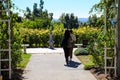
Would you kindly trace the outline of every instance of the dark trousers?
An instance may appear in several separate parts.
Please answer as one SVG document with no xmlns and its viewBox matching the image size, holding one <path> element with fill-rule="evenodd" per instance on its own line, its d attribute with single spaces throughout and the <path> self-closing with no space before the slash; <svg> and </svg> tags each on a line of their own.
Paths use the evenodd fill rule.
<svg viewBox="0 0 120 80">
<path fill-rule="evenodd" d="M 63 47 L 65 58 L 65 59 L 68 64 L 68 60 L 70 49 L 71 48 Z"/>
<path fill-rule="evenodd" d="M 70 50 L 69 54 L 70 58 L 71 59 L 72 59 L 73 51 L 73 47 L 71 47 Z"/>
</svg>

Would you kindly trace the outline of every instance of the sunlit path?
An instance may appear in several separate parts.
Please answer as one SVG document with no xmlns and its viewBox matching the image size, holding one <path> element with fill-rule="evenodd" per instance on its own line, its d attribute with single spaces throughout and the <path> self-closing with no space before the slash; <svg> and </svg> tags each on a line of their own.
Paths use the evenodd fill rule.
<svg viewBox="0 0 120 80">
<path fill-rule="evenodd" d="M 29 63 L 28 64 L 25 70 L 23 75 L 24 79 L 22 80 L 96 80 L 96 79 L 89 71 L 85 71 L 83 68 L 83 66 L 77 58 L 74 55 L 73 60 L 69 66 L 66 66 L 65 64 L 64 57 L 63 53 L 61 54 L 32 54 L 32 56 Z"/>
<path fill-rule="evenodd" d="M 52 49 L 46 48 L 27 48 L 26 52 L 32 54 L 39 53 L 43 54 L 46 53 L 44 54 L 49 53 L 63 53 L 63 49 L 61 48 L 56 48 Z M 75 49 L 74 48 L 74 50 L 75 50 Z"/>
</svg>

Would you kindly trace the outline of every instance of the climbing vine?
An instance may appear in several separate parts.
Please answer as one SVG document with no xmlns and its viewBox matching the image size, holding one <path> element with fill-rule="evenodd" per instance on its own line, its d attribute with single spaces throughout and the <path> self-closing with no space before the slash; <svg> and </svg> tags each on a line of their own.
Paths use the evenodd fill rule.
<svg viewBox="0 0 120 80">
<path fill-rule="evenodd" d="M 7 21 L 3 21 L 5 22 L 1 21 L 2 20 L 6 20 L 10 19 L 10 31 L 11 37 L 10 36 L 11 40 L 11 50 L 12 48 L 11 52 L 12 62 L 11 66 L 12 64 L 12 69 L 15 69 L 17 67 L 17 63 L 19 63 L 21 59 L 21 53 L 22 53 L 21 49 L 22 49 L 21 45 L 22 39 L 19 32 L 19 26 L 16 25 L 18 18 L 18 14 L 14 14 L 11 10 L 10 13 L 9 15 L 9 13 L 4 11 L 5 12 L 0 11 L 0 43 L 0 49 L 9 49 L 9 30 L 8 26 L 9 24 Z M 13 6 L 11 2 L 11 0 L 1 0 L 0 3 L 0 10 L 5 10 L 9 7 L 8 6 L 7 2 L 10 1 L 10 8 L 14 7 Z M 2 59 L 6 59 L 10 57 L 9 56 L 7 51 L 1 51 L 0 54 Z M 1 68 L 3 69 L 7 69 L 9 67 L 8 62 L 9 61 L 5 61 L 3 62 L 2 60 L 1 65 L 2 65 Z M 8 72 L 2 72 L 3 77 L 7 75 L 8 77 Z"/>
</svg>

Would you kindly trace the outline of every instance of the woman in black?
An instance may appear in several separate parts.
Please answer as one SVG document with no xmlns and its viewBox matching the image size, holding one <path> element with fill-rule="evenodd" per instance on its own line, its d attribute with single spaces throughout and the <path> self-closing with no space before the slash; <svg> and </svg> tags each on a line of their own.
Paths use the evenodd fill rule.
<svg viewBox="0 0 120 80">
<path fill-rule="evenodd" d="M 68 66 L 69 60 L 68 59 L 70 51 L 71 46 L 72 48 L 71 42 L 70 31 L 68 30 L 66 30 L 64 34 L 63 40 L 62 41 L 62 45 L 64 52 L 66 63 Z"/>
</svg>

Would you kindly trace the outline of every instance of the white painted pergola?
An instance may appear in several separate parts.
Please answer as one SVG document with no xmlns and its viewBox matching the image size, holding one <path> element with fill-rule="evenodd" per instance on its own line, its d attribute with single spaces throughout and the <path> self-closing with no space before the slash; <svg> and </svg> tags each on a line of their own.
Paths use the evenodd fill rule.
<svg viewBox="0 0 120 80">
<path fill-rule="evenodd" d="M 114 37 L 115 35 L 114 40 L 114 44 L 113 48 L 107 47 L 106 43 L 107 41 L 104 43 L 104 64 L 105 62 L 104 66 L 105 72 L 106 75 L 110 73 L 108 71 L 111 69 L 115 70 L 114 71 L 114 76 L 116 77 L 117 76 L 116 71 L 116 61 L 117 55 L 116 57 L 117 49 L 117 24 L 115 24 L 114 27 Z M 104 10 L 104 17 L 105 15 L 104 24 L 105 24 L 104 27 L 104 32 L 106 35 L 107 31 L 107 4 L 106 6 L 107 0 L 104 0 L 105 5 Z M 115 16 L 114 18 L 117 23 L 118 12 L 117 14 L 118 10 L 117 12 L 118 8 L 118 1 L 116 0 L 114 0 L 115 2 L 114 6 L 113 4 L 114 8 L 114 12 Z M 114 50 L 114 56 L 112 57 L 107 56 L 108 52 L 108 50 L 111 50 L 109 49 Z M 107 66 L 107 60 L 112 60 L 113 59 L 114 60 L 112 65 L 112 61 L 111 63 L 111 66 Z"/>
<path fill-rule="evenodd" d="M 12 62 L 11 55 L 11 37 L 10 22 L 10 2 L 9 1 L 11 0 L 0 0 L 0 1 L 4 1 L 2 2 L 7 1 L 8 1 L 7 6 L 8 4 L 8 8 L 5 10 L 0 10 L 0 12 L 7 12 L 7 14 L 9 17 L 9 19 L 5 19 L 4 21 L 4 19 L 0 20 L 0 22 L 7 22 L 8 24 L 8 36 L 9 34 L 8 42 L 8 46 L 9 44 L 8 49 L 3 49 L 1 45 L 0 48 L 0 74 L 1 76 L 1 72 L 4 71 L 9 71 L 9 79 L 11 79 L 11 60 Z M 111 49 L 106 46 L 106 42 L 105 41 L 104 50 L 104 55 L 105 67 L 104 65 L 105 70 L 105 74 L 109 73 L 107 71 L 107 69 L 114 69 L 115 75 L 116 77 L 116 43 L 117 45 L 116 40 L 117 42 L 116 33 L 117 35 L 116 30 L 116 25 L 114 26 L 115 28 L 115 37 L 114 41 L 115 39 L 115 44 L 113 48 L 114 50 L 114 56 L 115 54 L 114 61 L 114 66 L 113 67 L 111 66 L 107 66 L 107 59 L 112 59 L 112 58 L 107 56 L 107 50 L 109 49 Z M 7 69 L 2 69 L 1 66 L 1 62 L 3 62 L 4 61 L 8 61 L 9 63 L 9 68 Z M 107 20 L 106 15 L 107 17 L 106 13 L 107 15 L 106 8 L 106 4 L 105 6 L 104 12 L 105 16 L 105 21 L 104 19 L 105 24 L 104 28 L 105 34 L 107 31 L 106 30 L 107 24 Z M 9 58 L 7 59 L 2 59 L 1 56 L 2 52 L 8 52 Z M 117 6 L 116 3 L 117 5 L 117 0 L 115 0 L 115 13 L 117 17 Z M 104 2 L 105 4 L 107 0 L 104 0 Z"/>
<path fill-rule="evenodd" d="M 3 48 L 0 44 L 0 74 L 1 76 L 1 72 L 4 71 L 8 71 L 9 73 L 9 79 L 11 79 L 11 59 L 12 61 L 11 56 L 11 35 L 10 24 L 10 0 L 0 0 L 2 3 L 3 3 L 7 2 L 6 6 L 7 4 L 7 9 L 3 10 L 0 10 L 1 13 L 6 12 L 6 14 L 9 18 L 5 19 L 0 19 L 0 22 L 5 23 L 7 23 L 8 29 L 8 31 L 7 36 L 8 34 L 8 39 L 6 40 L 8 43 L 8 48 L 7 49 L 3 49 Z M 5 61 L 6 62 L 8 62 L 8 66 L 9 65 L 7 69 L 2 69 L 2 67 L 1 63 Z M 4 52 L 6 52 L 8 56 L 8 58 L 4 59 L 3 60 L 1 56 Z M 2 24 L 1 26 L 0 24 L 0 30 L 1 28 Z M 6 75 L 6 77 L 7 77 L 7 76 Z"/>
</svg>

